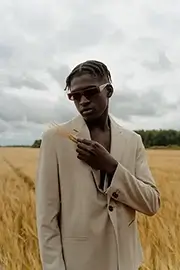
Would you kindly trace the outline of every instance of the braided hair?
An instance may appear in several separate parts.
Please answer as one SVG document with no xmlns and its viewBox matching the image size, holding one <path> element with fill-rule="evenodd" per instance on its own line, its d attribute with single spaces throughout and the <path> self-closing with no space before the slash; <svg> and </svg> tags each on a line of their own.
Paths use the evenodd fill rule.
<svg viewBox="0 0 180 270">
<path fill-rule="evenodd" d="M 74 68 L 66 79 L 66 86 L 64 90 L 66 91 L 68 87 L 69 88 L 70 88 L 72 80 L 74 77 L 79 76 L 85 74 L 89 74 L 96 78 L 100 79 L 100 80 L 105 78 L 111 83 L 112 81 L 110 72 L 105 64 L 99 61 L 93 60 L 89 60 L 87 61 L 82 63 L 78 65 Z"/>
</svg>

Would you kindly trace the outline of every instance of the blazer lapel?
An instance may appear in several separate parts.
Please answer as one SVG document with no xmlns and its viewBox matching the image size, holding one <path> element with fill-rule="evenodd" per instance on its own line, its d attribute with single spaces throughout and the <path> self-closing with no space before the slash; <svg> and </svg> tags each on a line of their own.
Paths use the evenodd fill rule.
<svg viewBox="0 0 180 270">
<path fill-rule="evenodd" d="M 120 163 L 122 159 L 125 147 L 125 142 L 122 129 L 114 120 L 110 115 L 111 131 L 111 142 L 110 153 L 112 157 Z M 105 193 L 109 185 L 109 180 L 107 174 L 104 181 L 104 188 L 103 190 Z"/>
<path fill-rule="evenodd" d="M 84 120 L 80 115 L 77 119 L 76 123 L 75 123 L 77 131 L 75 134 L 76 136 L 80 138 L 85 139 L 91 140 L 91 138 L 89 130 Z M 95 183 L 98 190 L 102 192 L 99 188 L 100 182 L 100 171 L 98 170 L 96 170 L 89 166 L 87 166 L 87 168 L 90 172 Z M 86 164 L 83 165 L 86 166 Z"/>
<path fill-rule="evenodd" d="M 119 162 L 121 162 L 126 145 L 125 142 L 124 138 L 123 129 L 116 123 L 114 119 L 110 116 L 111 126 L 111 144 L 110 153 L 114 158 L 115 159 Z"/>
<path fill-rule="evenodd" d="M 111 130 L 111 141 L 110 154 L 119 162 L 121 162 L 125 148 L 126 147 L 122 128 L 118 125 L 112 117 L 113 116 L 110 116 Z M 78 137 L 86 139 L 91 140 L 91 138 L 89 130 L 84 120 L 81 116 L 78 116 L 73 123 L 73 133 Z M 101 192 L 103 191 L 99 188 L 100 182 L 100 171 L 94 169 L 89 166 L 87 166 L 87 169 L 90 170 L 92 176 L 96 185 L 97 189 Z M 84 166 L 86 165 L 85 163 Z"/>
</svg>

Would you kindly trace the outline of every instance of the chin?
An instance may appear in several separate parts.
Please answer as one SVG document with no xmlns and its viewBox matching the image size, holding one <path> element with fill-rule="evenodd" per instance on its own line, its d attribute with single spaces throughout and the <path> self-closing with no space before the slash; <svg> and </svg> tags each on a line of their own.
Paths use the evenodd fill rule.
<svg viewBox="0 0 180 270">
<path fill-rule="evenodd" d="M 92 115 L 88 115 L 90 116 L 83 116 L 83 118 L 86 122 L 90 122 L 94 121 L 99 117 Z"/>
</svg>

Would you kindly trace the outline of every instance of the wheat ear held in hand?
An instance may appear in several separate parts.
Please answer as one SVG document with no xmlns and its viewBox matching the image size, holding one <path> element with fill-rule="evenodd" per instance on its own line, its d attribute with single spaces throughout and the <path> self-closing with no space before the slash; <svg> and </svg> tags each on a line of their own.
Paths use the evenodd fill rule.
<svg viewBox="0 0 180 270">
<path fill-rule="evenodd" d="M 52 122 L 51 125 L 52 126 L 56 127 L 58 131 L 59 134 L 64 137 L 69 139 L 75 143 L 77 143 L 77 139 L 74 135 L 70 133 L 65 130 L 62 129 L 56 122 Z"/>
</svg>

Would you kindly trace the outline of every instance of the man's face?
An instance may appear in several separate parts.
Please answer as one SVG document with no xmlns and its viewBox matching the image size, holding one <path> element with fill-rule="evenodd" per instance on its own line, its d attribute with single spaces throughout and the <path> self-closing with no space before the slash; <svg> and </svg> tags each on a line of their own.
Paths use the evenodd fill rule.
<svg viewBox="0 0 180 270">
<path fill-rule="evenodd" d="M 100 117 L 104 112 L 108 106 L 108 102 L 107 93 L 106 87 L 100 85 L 104 85 L 108 82 L 105 80 L 100 82 L 98 79 L 94 78 L 91 75 L 87 74 L 76 77 L 75 76 L 72 80 L 70 89 L 70 93 L 69 97 L 73 99 L 76 107 L 79 112 L 85 120 L 86 122 L 91 121 L 96 119 Z M 101 91 L 99 90 L 99 86 L 104 90 Z"/>
</svg>

